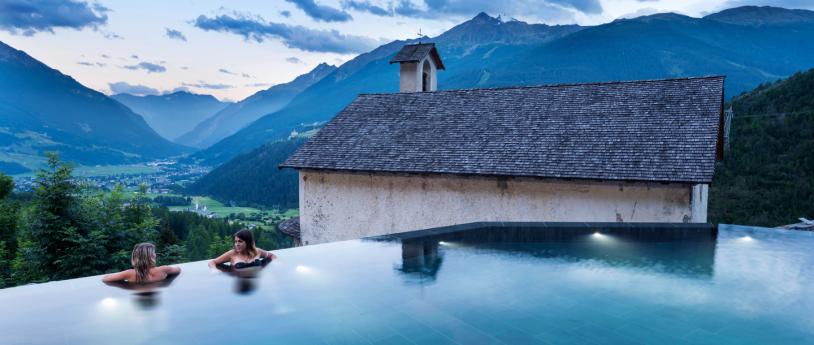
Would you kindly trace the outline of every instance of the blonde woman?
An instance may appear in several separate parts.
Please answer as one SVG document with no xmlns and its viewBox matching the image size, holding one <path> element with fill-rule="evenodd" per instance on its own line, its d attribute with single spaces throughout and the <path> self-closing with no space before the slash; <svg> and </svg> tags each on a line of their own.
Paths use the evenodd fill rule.
<svg viewBox="0 0 814 345">
<path fill-rule="evenodd" d="M 102 280 L 106 283 L 125 281 L 132 283 L 151 283 L 165 280 L 169 275 L 176 275 L 180 273 L 181 269 L 177 267 L 167 266 L 156 267 L 156 251 L 155 246 L 151 243 L 140 243 L 135 246 L 132 252 L 131 261 L 133 268 L 120 272 L 104 276 Z"/>
</svg>

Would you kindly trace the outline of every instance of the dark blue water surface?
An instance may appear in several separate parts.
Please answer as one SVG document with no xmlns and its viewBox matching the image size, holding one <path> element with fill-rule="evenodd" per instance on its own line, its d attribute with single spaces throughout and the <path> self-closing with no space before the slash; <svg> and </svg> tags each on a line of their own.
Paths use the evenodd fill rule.
<svg viewBox="0 0 814 345">
<path fill-rule="evenodd" d="M 722 225 L 716 230 L 672 231 L 660 235 L 650 231 L 610 229 L 554 230 L 542 228 L 482 228 L 465 231 L 419 233 L 310 246 L 277 251 L 279 259 L 266 267 L 255 280 L 209 269 L 204 261 L 184 264 L 182 274 L 168 286 L 140 291 L 105 285 L 94 277 L 0 290 L 0 344 L 504 344 L 814 344 L 814 233 Z"/>
</svg>

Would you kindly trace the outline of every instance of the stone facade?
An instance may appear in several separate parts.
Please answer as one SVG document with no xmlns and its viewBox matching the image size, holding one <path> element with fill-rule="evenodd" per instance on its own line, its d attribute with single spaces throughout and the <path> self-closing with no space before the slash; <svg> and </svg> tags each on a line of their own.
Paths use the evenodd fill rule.
<svg viewBox="0 0 814 345">
<path fill-rule="evenodd" d="M 482 221 L 611 222 L 706 222 L 708 186 L 704 184 L 693 184 L 630 182 L 597 182 L 528 178 L 466 177 L 452 175 L 424 174 L 406 175 L 327 172 L 314 170 L 299 170 L 300 213 L 302 244 L 313 244 Z"/>
</svg>

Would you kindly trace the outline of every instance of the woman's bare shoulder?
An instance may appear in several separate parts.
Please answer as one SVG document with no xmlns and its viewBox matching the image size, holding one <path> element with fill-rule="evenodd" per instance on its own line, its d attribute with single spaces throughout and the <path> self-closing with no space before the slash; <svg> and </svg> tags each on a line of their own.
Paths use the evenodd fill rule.
<svg viewBox="0 0 814 345">
<path fill-rule="evenodd" d="M 105 282 L 124 281 L 131 281 L 135 280 L 135 269 L 128 269 L 123 271 L 106 275 L 101 279 Z"/>
</svg>

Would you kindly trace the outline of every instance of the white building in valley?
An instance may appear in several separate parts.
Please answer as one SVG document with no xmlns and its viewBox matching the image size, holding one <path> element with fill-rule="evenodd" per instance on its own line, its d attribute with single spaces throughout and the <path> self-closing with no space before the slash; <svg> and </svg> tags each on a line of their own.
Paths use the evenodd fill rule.
<svg viewBox="0 0 814 345">
<path fill-rule="evenodd" d="M 390 63 L 401 63 L 401 93 L 388 94 L 361 94 L 281 166 L 299 169 L 300 234 L 303 245 L 482 221 L 611 222 L 706 222 L 708 186 L 712 179 L 716 160 L 722 157 L 722 113 L 724 78 L 719 76 L 694 78 L 436 91 L 436 71 L 444 68 L 434 44 L 406 45 Z"/>
</svg>

